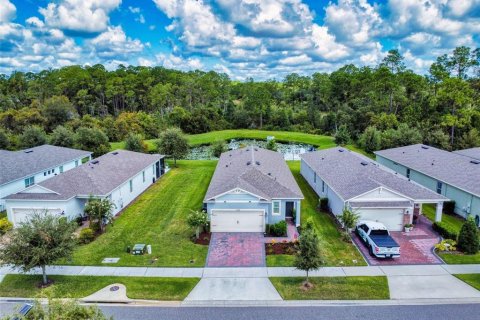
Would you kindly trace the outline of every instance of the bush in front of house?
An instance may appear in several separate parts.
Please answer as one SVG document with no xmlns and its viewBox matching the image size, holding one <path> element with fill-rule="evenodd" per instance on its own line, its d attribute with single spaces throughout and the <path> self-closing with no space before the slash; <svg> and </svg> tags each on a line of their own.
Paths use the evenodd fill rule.
<svg viewBox="0 0 480 320">
<path fill-rule="evenodd" d="M 280 237 L 287 236 L 287 223 L 284 221 L 283 221 L 278 222 L 278 223 L 270 225 L 269 230 L 270 228 L 270 235 Z"/>
<path fill-rule="evenodd" d="M 329 209 L 328 202 L 328 198 L 324 197 L 323 197 L 319 199 L 319 202 L 320 210 L 325 211 L 327 211 L 328 213 Z"/>
<path fill-rule="evenodd" d="M 0 236 L 3 235 L 7 232 L 13 228 L 13 224 L 5 217 L 1 219 L 0 220 Z"/>
<path fill-rule="evenodd" d="M 480 241 L 477 228 L 474 219 L 470 216 L 463 224 L 459 234 L 458 239 L 457 245 L 458 249 L 468 254 L 475 254 L 479 251 L 480 247 Z"/>
<path fill-rule="evenodd" d="M 432 228 L 437 232 L 444 238 L 447 239 L 453 239 L 453 240 L 457 239 L 457 233 L 454 228 L 450 227 L 452 226 L 447 223 L 443 222 L 434 222 Z"/>
<path fill-rule="evenodd" d="M 444 239 L 439 243 L 435 245 L 435 249 L 439 251 L 446 252 L 452 251 L 456 251 L 456 247 L 457 243 L 455 240 L 449 239 Z"/>
<path fill-rule="evenodd" d="M 446 214 L 452 215 L 454 214 L 455 206 L 455 201 L 447 201 L 449 202 L 444 202 L 443 211 Z"/>
<path fill-rule="evenodd" d="M 93 229 L 89 228 L 85 228 L 81 230 L 78 239 L 80 244 L 87 244 L 93 241 L 95 237 L 95 233 L 94 233 Z"/>
</svg>

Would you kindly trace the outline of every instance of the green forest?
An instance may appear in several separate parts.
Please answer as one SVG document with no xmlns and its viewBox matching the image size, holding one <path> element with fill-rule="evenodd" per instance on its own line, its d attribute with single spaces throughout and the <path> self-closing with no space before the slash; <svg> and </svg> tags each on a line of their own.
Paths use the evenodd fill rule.
<svg viewBox="0 0 480 320">
<path fill-rule="evenodd" d="M 330 73 L 313 73 L 310 77 L 293 73 L 280 80 L 258 81 L 234 81 L 225 74 L 199 71 L 185 72 L 157 67 L 121 66 L 110 72 L 103 65 L 83 66 L 71 66 L 34 73 L 15 72 L 9 75 L 0 75 L 0 148 L 13 150 L 48 143 L 56 145 L 89 149 L 99 155 L 108 151 L 112 142 L 124 140 L 133 133 L 144 139 L 156 139 L 167 127 L 179 127 L 184 133 L 193 134 L 218 130 L 239 128 L 294 131 L 334 136 L 337 144 L 355 143 L 368 152 L 375 150 L 421 142 L 449 150 L 480 146 L 480 50 L 460 46 L 449 54 L 438 57 L 424 76 L 405 68 L 404 59 L 398 50 L 391 50 L 379 65 L 372 67 L 361 67 L 346 65 Z"/>
</svg>

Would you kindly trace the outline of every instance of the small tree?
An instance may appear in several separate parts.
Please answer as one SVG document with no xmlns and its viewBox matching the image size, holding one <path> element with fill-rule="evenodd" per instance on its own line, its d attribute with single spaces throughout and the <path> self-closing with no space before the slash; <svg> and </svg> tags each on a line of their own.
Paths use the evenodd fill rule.
<svg viewBox="0 0 480 320">
<path fill-rule="evenodd" d="M 125 140 L 125 149 L 128 150 L 138 152 L 145 152 L 147 151 L 147 147 L 145 143 L 141 134 L 136 134 L 132 132 L 130 132 L 127 136 Z"/>
<path fill-rule="evenodd" d="M 10 141 L 8 136 L 4 131 L 0 129 L 0 149 L 7 149 L 10 145 Z"/>
<path fill-rule="evenodd" d="M 74 234 L 76 223 L 67 221 L 65 218 L 60 218 L 46 212 L 34 212 L 30 217 L 28 221 L 20 223 L 17 228 L 13 229 L 8 236 L 2 238 L 0 254 L 0 260 L 5 264 L 10 264 L 21 269 L 22 271 L 27 272 L 34 268 L 39 267 L 42 269 L 43 279 L 43 285 L 47 284 L 46 266 L 55 262 L 59 259 L 66 258 L 70 256 L 77 243 Z"/>
<path fill-rule="evenodd" d="M 84 209 L 85 214 L 87 215 L 90 221 L 90 224 L 94 223 L 98 223 L 101 232 L 103 232 L 106 225 L 112 222 L 113 218 L 112 210 L 116 207 L 108 198 L 101 199 L 90 197 Z"/>
<path fill-rule="evenodd" d="M 335 135 L 335 143 L 342 146 L 348 144 L 350 140 L 350 134 L 346 125 L 341 125 L 338 129 Z"/>
<path fill-rule="evenodd" d="M 189 148 L 188 142 L 181 130 L 177 128 L 170 128 L 161 133 L 160 138 L 157 142 L 157 146 L 160 153 L 170 156 L 174 159 L 174 165 L 176 168 L 176 159 L 184 157 L 187 155 Z"/>
<path fill-rule="evenodd" d="M 106 134 L 101 130 L 97 128 L 80 127 L 76 130 L 75 139 L 75 146 L 80 149 L 85 150 L 92 151 L 95 158 L 109 152 L 110 146 L 108 138 Z"/>
<path fill-rule="evenodd" d="M 277 145 L 275 139 L 271 139 L 267 142 L 266 147 L 266 149 L 273 151 L 277 151 Z"/>
<path fill-rule="evenodd" d="M 463 224 L 459 234 L 458 239 L 457 247 L 462 251 L 468 254 L 474 254 L 478 252 L 480 247 L 478 230 L 473 217 L 469 216 Z"/>
<path fill-rule="evenodd" d="M 66 147 L 67 147 L 71 148 L 74 144 L 74 135 L 71 131 L 66 128 L 62 126 L 57 126 L 53 131 L 51 135 L 50 136 L 50 144 L 57 146 Z"/>
<path fill-rule="evenodd" d="M 381 133 L 374 127 L 369 126 L 365 129 L 364 133 L 360 136 L 360 140 L 359 142 L 361 147 L 366 151 L 370 153 L 371 153 L 380 149 L 381 147 Z"/>
<path fill-rule="evenodd" d="M 358 222 L 360 218 L 360 215 L 356 213 L 352 210 L 345 208 L 342 213 L 343 214 L 339 216 L 339 220 L 341 221 L 343 225 L 349 232 L 355 227 Z"/>
<path fill-rule="evenodd" d="M 294 266 L 298 269 L 306 272 L 306 280 L 304 284 L 305 287 L 310 287 L 311 285 L 309 282 L 309 272 L 312 270 L 316 270 L 323 264 L 320 254 L 317 235 L 313 229 L 306 227 L 302 232 L 299 238 L 298 247 L 298 251 L 294 262 Z"/>
<path fill-rule="evenodd" d="M 30 148 L 41 145 L 47 143 L 47 137 L 45 131 L 41 128 L 37 126 L 28 126 L 24 131 L 20 137 L 20 146 L 23 148 Z"/>
<path fill-rule="evenodd" d="M 218 158 L 221 154 L 227 150 L 227 148 L 225 142 L 222 140 L 217 140 L 219 141 L 215 141 L 211 146 L 211 152 L 213 156 Z"/>
<path fill-rule="evenodd" d="M 203 210 L 201 211 L 191 211 L 187 218 L 187 222 L 189 226 L 195 228 L 195 231 L 196 239 L 199 239 L 200 233 L 200 229 L 206 226 L 208 222 L 208 217 L 207 213 Z"/>
</svg>

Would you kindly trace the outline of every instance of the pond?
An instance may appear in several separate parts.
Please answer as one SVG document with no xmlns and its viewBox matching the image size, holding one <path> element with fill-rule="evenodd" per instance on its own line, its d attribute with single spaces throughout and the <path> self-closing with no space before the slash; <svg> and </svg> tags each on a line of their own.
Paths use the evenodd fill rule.
<svg viewBox="0 0 480 320">
<path fill-rule="evenodd" d="M 277 142 L 277 151 L 284 155 L 285 160 L 300 160 L 299 155 L 308 152 L 313 151 L 316 149 L 311 145 L 299 143 L 283 143 Z M 211 151 L 211 147 L 207 145 L 195 147 L 190 149 L 189 153 L 185 159 L 192 160 L 214 160 L 219 159 L 212 156 Z M 258 140 L 244 139 L 238 140 L 232 139 L 227 144 L 227 148 L 230 150 L 234 150 L 242 147 L 249 146 L 257 146 L 262 148 L 266 148 L 267 140 Z"/>
</svg>

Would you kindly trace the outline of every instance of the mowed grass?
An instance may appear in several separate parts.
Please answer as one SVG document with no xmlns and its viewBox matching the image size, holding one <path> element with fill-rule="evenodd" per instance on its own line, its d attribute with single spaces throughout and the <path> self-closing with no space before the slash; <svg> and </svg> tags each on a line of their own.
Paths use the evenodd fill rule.
<svg viewBox="0 0 480 320">
<path fill-rule="evenodd" d="M 288 266 L 292 266 L 296 257 L 293 255 L 282 254 L 278 254 L 276 255 L 267 255 L 266 257 L 266 261 L 267 267 Z"/>
<path fill-rule="evenodd" d="M 293 142 L 309 144 L 324 149 L 336 146 L 335 145 L 333 137 L 329 136 L 296 132 L 278 131 L 254 130 L 242 129 L 230 130 L 214 131 L 206 133 L 190 135 L 186 135 L 190 146 L 206 145 L 218 140 L 245 139 L 265 140 L 269 136 L 274 136 L 278 142 Z M 124 149 L 124 142 L 115 142 L 111 143 L 111 150 Z M 154 140 L 146 140 L 149 151 L 154 150 L 155 146 Z"/>
<path fill-rule="evenodd" d="M 390 298 L 387 278 L 382 276 L 376 276 L 374 277 L 312 277 L 308 280 L 313 284 L 313 288 L 304 291 L 301 284 L 305 281 L 305 277 L 277 277 L 269 278 L 283 299 L 288 300 L 384 300 Z"/>
<path fill-rule="evenodd" d="M 201 210 L 202 202 L 216 165 L 216 161 L 178 161 L 178 168 L 174 168 L 141 195 L 115 220 L 113 225 L 108 226 L 106 232 L 91 243 L 80 247 L 75 251 L 72 261 L 63 261 L 59 263 L 68 263 L 76 265 L 102 265 L 103 258 L 120 258 L 119 262 L 112 266 L 167 266 L 171 267 L 204 266 L 208 247 L 201 245 L 194 244 L 190 239 L 194 232 L 186 223 L 186 217 L 193 210 Z M 134 255 L 126 253 L 127 246 L 133 247 L 137 243 L 152 245 L 152 255 Z"/>
<path fill-rule="evenodd" d="M 457 274 L 453 276 L 455 276 L 466 283 L 478 290 L 480 290 L 480 274 Z"/>
<path fill-rule="evenodd" d="M 49 280 L 55 281 L 48 289 L 39 289 L 37 284 L 41 283 L 41 276 L 33 275 L 6 275 L 0 285 L 0 297 L 24 297 L 28 298 L 41 297 L 45 295 L 45 290 L 55 298 L 83 298 L 109 285 L 116 283 L 124 284 L 127 289 L 127 296 L 132 299 L 161 300 L 183 300 L 200 280 L 197 278 L 155 278 L 133 277 L 91 276 L 48 276 Z"/>
<path fill-rule="evenodd" d="M 366 265 L 366 263 L 356 247 L 351 243 L 347 243 L 341 240 L 341 236 L 339 231 L 332 216 L 324 212 L 320 212 L 316 210 L 318 204 L 319 198 L 300 173 L 300 161 L 289 161 L 288 164 L 297 182 L 300 187 L 305 198 L 301 204 L 301 223 L 305 224 L 308 219 L 312 218 L 318 235 L 321 254 L 326 266 L 339 266 Z M 293 256 L 289 258 L 283 257 L 267 257 L 267 262 L 269 266 L 293 266 Z"/>
</svg>

